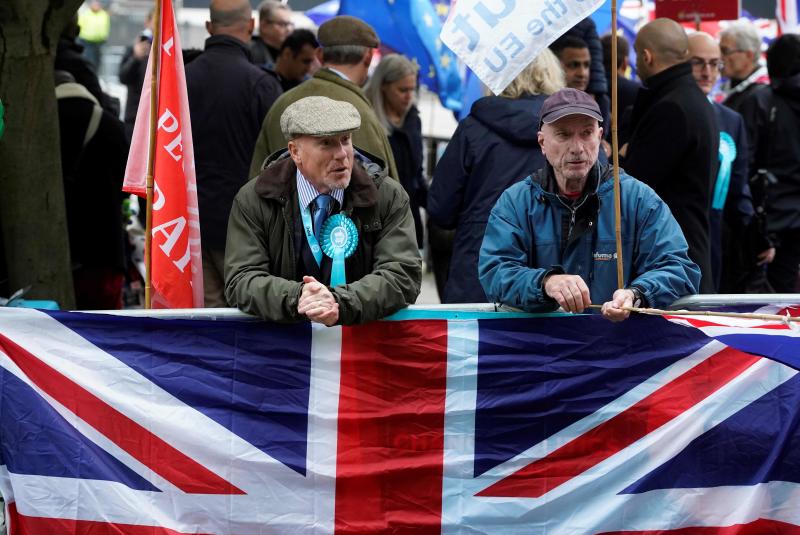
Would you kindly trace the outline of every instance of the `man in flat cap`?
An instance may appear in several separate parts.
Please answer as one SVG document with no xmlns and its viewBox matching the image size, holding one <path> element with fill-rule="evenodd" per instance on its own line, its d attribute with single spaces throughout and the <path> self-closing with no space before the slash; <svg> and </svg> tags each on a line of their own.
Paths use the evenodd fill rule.
<svg viewBox="0 0 800 535">
<path fill-rule="evenodd" d="M 309 320 L 327 325 L 360 323 L 382 318 L 414 302 L 419 294 L 421 279 L 421 264 L 408 197 L 399 182 L 388 177 L 385 165 L 371 160 L 353 148 L 352 137 L 363 125 L 359 113 L 352 104 L 320 96 L 309 96 L 290 104 L 280 116 L 281 131 L 289 146 L 272 155 L 259 175 L 240 190 L 234 202 L 229 221 L 225 261 L 226 297 L 231 305 L 270 321 L 287 322 Z"/>
<path fill-rule="evenodd" d="M 624 276 L 623 289 L 617 283 L 612 166 L 598 163 L 598 153 L 602 137 L 600 108 L 593 97 L 580 90 L 567 88 L 547 97 L 541 108 L 538 141 L 547 162 L 542 169 L 507 189 L 493 207 L 486 229 L 479 257 L 479 279 L 487 296 L 492 300 L 529 311 L 548 311 L 559 307 L 570 312 L 583 312 L 592 303 L 603 303 L 602 314 L 613 322 L 628 318 L 627 306 L 666 306 L 683 295 L 696 293 L 700 279 L 700 270 L 688 257 L 688 246 L 679 226 L 666 204 L 646 185 L 623 172 L 620 181 Z"/>
<path fill-rule="evenodd" d="M 276 151 L 286 148 L 281 130 L 280 118 L 289 105 L 307 96 L 326 96 L 335 100 L 348 102 L 356 108 L 361 117 L 362 127 L 353 134 L 353 144 L 358 148 L 381 160 L 386 164 L 389 176 L 395 179 L 399 179 L 392 151 L 387 136 L 372 107 L 361 88 L 368 78 L 368 70 L 371 62 L 373 50 L 379 46 L 379 38 L 369 25 L 357 18 L 349 16 L 337 16 L 322 24 L 317 35 L 320 46 L 316 51 L 323 66 L 310 79 L 284 94 L 277 100 L 264 120 L 256 144 L 250 167 L 250 176 L 254 177 L 260 172 L 268 156 Z"/>
</svg>

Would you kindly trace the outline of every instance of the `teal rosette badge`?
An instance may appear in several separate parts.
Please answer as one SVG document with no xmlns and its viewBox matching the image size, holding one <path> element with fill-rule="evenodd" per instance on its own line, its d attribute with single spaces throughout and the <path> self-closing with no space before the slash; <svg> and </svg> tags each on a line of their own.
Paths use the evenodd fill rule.
<svg viewBox="0 0 800 535">
<path fill-rule="evenodd" d="M 730 182 L 732 166 L 737 156 L 737 149 L 734 139 L 726 132 L 721 132 L 720 136 L 719 153 L 719 157 L 720 165 L 716 182 L 715 183 L 714 194 L 712 202 L 712 208 L 718 210 L 723 210 L 728 193 Z"/>
<path fill-rule="evenodd" d="M 328 218 L 323 225 L 321 233 L 322 249 L 325 255 L 333 259 L 330 286 L 346 285 L 345 264 L 344 260 L 349 257 L 355 252 L 358 242 L 358 231 L 353 221 L 342 214 L 335 214 Z"/>
</svg>

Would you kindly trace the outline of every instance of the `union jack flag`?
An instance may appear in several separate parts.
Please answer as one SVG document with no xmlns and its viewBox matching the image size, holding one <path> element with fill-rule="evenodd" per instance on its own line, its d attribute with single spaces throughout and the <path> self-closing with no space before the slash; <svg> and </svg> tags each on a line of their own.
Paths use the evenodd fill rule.
<svg viewBox="0 0 800 535">
<path fill-rule="evenodd" d="M 260 534 L 264 533 L 665 534 L 800 533 L 800 379 L 791 359 L 774 360 L 770 344 L 745 348 L 688 320 L 639 316 L 617 325 L 596 316 L 524 317 L 429 313 L 428 318 L 377 322 L 359 327 L 316 328 L 308 324 L 276 325 L 246 320 L 174 320 L 0 308 L 0 487 L 13 534 Z M 763 324 L 748 334 L 777 344 L 786 355 L 799 355 L 797 335 L 763 333 Z"/>
</svg>

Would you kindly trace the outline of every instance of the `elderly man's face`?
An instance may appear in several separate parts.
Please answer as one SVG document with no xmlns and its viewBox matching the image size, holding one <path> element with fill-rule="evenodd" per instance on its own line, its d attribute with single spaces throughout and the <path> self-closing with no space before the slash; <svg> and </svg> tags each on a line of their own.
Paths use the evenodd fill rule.
<svg viewBox="0 0 800 535">
<path fill-rule="evenodd" d="M 755 63 L 756 59 L 751 51 L 742 50 L 737 45 L 736 41 L 730 36 L 726 35 L 721 38 L 720 43 L 721 55 L 724 62 L 724 68 L 722 73 L 724 76 L 738 80 L 742 80 L 748 77 L 756 68 Z"/>
<path fill-rule="evenodd" d="M 284 40 L 291 34 L 294 29 L 294 23 L 292 22 L 291 11 L 288 9 L 275 9 L 270 19 L 260 19 L 259 24 L 260 36 L 266 43 L 275 48 L 280 48 Z"/>
<path fill-rule="evenodd" d="M 541 130 L 538 134 L 538 139 L 542 152 L 553 168 L 561 194 L 571 194 L 580 193 L 584 188 L 589 171 L 597 160 L 603 130 L 599 126 L 597 120 L 584 115 L 569 115 L 551 123 L 543 125 Z"/>
<path fill-rule="evenodd" d="M 353 149 L 351 133 L 322 137 L 302 136 L 290 141 L 288 145 L 290 154 L 297 167 L 306 179 L 314 185 L 320 193 L 328 193 L 332 190 L 347 188 L 350 182 L 353 162 Z"/>
</svg>

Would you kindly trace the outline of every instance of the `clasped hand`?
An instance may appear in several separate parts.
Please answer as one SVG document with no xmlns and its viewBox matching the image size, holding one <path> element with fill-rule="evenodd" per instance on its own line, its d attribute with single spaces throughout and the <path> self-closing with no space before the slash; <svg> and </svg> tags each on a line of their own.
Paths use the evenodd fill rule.
<svg viewBox="0 0 800 535">
<path fill-rule="evenodd" d="M 556 301 L 562 309 L 568 312 L 581 313 L 592 304 L 589 288 L 581 277 L 576 275 L 549 275 L 544 282 L 544 292 Z M 627 289 L 618 289 L 614 293 L 611 301 L 604 303 L 601 309 L 602 315 L 607 319 L 617 322 L 627 319 L 631 313 L 623 308 L 632 306 L 634 295 L 632 291 Z"/>
<path fill-rule="evenodd" d="M 304 314 L 310 321 L 323 324 L 327 326 L 332 326 L 338 321 L 339 315 L 339 306 L 330 290 L 324 285 L 311 276 L 304 276 L 303 281 L 304 285 L 298 303 L 298 314 Z"/>
</svg>

